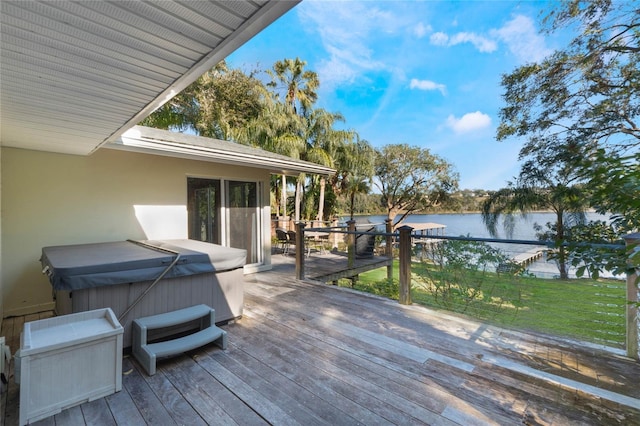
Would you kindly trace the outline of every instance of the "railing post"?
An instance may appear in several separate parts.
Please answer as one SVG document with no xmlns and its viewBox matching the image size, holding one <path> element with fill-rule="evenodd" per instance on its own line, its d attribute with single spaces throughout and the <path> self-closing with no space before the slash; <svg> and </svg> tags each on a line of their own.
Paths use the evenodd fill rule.
<svg viewBox="0 0 640 426">
<path fill-rule="evenodd" d="M 340 234 L 336 232 L 332 232 L 331 234 L 333 242 L 332 243 L 332 250 L 337 250 L 338 248 L 338 236 L 342 234 Z M 339 220 L 338 217 L 334 217 L 334 219 L 331 225 L 332 228 L 337 228 L 339 224 Z"/>
<path fill-rule="evenodd" d="M 638 335 L 640 331 L 638 327 L 638 303 L 640 299 L 638 292 L 638 264 L 631 264 L 635 272 L 627 274 L 626 287 L 626 295 L 627 299 L 626 308 L 626 349 L 628 357 L 638 360 L 638 355 L 639 351 L 638 344 Z M 635 233 L 624 236 L 627 248 L 627 252 L 630 253 L 640 250 L 640 233 Z"/>
<path fill-rule="evenodd" d="M 407 226 L 403 226 L 399 228 L 399 303 L 402 304 L 408 305 L 412 304 L 411 295 L 411 232 L 414 228 Z"/>
<path fill-rule="evenodd" d="M 295 253 L 296 265 L 296 279 L 303 280 L 305 275 L 304 268 L 304 255 L 305 251 L 304 242 L 304 233 L 305 223 L 301 222 L 297 222 L 295 226 L 296 234 L 296 239 L 295 243 L 296 249 Z"/>
<path fill-rule="evenodd" d="M 355 233 L 356 228 L 355 226 L 356 222 L 354 220 L 350 220 L 346 222 L 348 227 L 347 242 L 348 264 L 349 269 L 354 266 L 355 258 L 355 245 L 356 237 Z"/>
<path fill-rule="evenodd" d="M 390 235 L 393 231 L 393 223 L 392 219 L 387 218 L 385 221 L 385 231 L 387 234 L 386 239 L 385 256 L 391 260 L 387 267 L 387 279 L 390 283 L 393 278 L 393 237 Z"/>
</svg>

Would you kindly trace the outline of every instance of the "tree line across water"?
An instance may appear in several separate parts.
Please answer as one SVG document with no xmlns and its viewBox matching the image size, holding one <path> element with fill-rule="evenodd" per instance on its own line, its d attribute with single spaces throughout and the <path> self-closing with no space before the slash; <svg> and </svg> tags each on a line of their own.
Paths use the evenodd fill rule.
<svg viewBox="0 0 640 426">
<path fill-rule="evenodd" d="M 567 0 L 550 6 L 543 20 L 544 32 L 563 30 L 574 33 L 569 43 L 538 62 L 527 63 L 502 77 L 504 107 L 498 112 L 500 120 L 495 139 L 525 141 L 520 152 L 521 171 L 506 187 L 480 196 L 459 190 L 455 167 L 426 148 L 396 143 L 375 149 L 354 130 L 345 130 L 343 115 L 315 107 L 320 83 L 316 73 L 306 68 L 306 63 L 298 58 L 278 61 L 268 70 L 241 71 L 220 63 L 141 123 L 160 128 L 191 131 L 203 136 L 235 141 L 299 159 L 330 166 L 337 171 L 331 176 L 273 176 L 271 181 L 273 214 L 292 216 L 295 220 L 324 219 L 346 214 L 382 212 L 399 225 L 412 212 L 481 211 L 487 228 L 494 234 L 500 219 L 520 213 L 543 210 L 554 212 L 556 220 L 538 229 L 539 238 L 553 241 L 561 277 L 566 277 L 569 244 L 573 253 L 580 253 L 587 270 L 595 277 L 601 269 L 627 268 L 627 260 L 640 265 L 640 250 L 632 253 L 586 248 L 583 243 L 618 243 L 622 235 L 640 230 L 640 10 L 631 2 Z M 586 223 L 584 212 L 591 209 L 612 216 L 609 223 Z"/>
<path fill-rule="evenodd" d="M 414 211 L 413 214 L 465 213 L 481 213 L 485 201 L 496 191 L 480 189 L 461 189 L 451 192 L 438 206 L 431 206 L 423 210 Z M 354 215 L 386 215 L 387 213 L 381 201 L 381 194 L 370 192 L 356 194 L 354 201 L 353 209 Z M 347 201 L 339 198 L 337 201 L 337 206 L 338 214 L 343 216 L 349 213 L 350 206 Z"/>
</svg>

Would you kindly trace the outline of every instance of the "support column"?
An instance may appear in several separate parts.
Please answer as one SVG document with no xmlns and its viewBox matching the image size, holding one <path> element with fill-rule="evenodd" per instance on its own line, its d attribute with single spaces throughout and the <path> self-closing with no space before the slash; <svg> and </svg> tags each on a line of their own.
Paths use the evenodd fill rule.
<svg viewBox="0 0 640 426">
<path fill-rule="evenodd" d="M 638 335 L 640 331 L 638 324 L 638 304 L 640 300 L 638 293 L 638 267 L 640 266 L 636 260 L 631 266 L 634 267 L 634 273 L 627 274 L 626 287 L 626 346 L 627 356 L 638 361 L 639 350 L 638 345 L 639 340 Z M 624 236 L 625 242 L 630 259 L 632 254 L 640 251 L 640 233 L 634 233 Z"/>
<path fill-rule="evenodd" d="M 412 304 L 411 293 L 411 232 L 414 228 L 407 226 L 403 226 L 399 228 L 399 303 L 402 304 L 408 305 Z"/>
<path fill-rule="evenodd" d="M 385 231 L 388 235 L 387 234 L 386 239 L 385 256 L 392 260 L 387 267 L 387 279 L 390 283 L 393 279 L 393 237 L 390 235 L 393 231 L 393 226 L 392 219 L 387 218 L 385 221 Z"/>
<path fill-rule="evenodd" d="M 304 242 L 304 233 L 305 223 L 301 222 L 297 222 L 295 226 L 296 234 L 296 239 L 295 243 L 296 249 L 295 253 L 296 265 L 296 279 L 303 280 L 305 275 L 304 266 L 304 255 L 305 251 Z"/>
<path fill-rule="evenodd" d="M 347 242 L 348 264 L 348 268 L 353 268 L 355 261 L 355 245 L 356 237 L 355 233 L 356 229 L 355 224 L 357 223 L 353 220 L 349 220 L 347 223 L 347 229 L 349 233 L 347 235 Z"/>
<path fill-rule="evenodd" d="M 338 239 L 339 235 L 343 235 L 336 232 L 333 232 L 329 235 L 331 235 L 330 239 L 332 240 L 332 246 L 331 251 L 336 250 L 337 252 L 339 246 Z M 339 219 L 336 215 L 336 218 L 335 216 L 331 225 L 332 228 L 337 228 L 339 224 Z"/>
</svg>

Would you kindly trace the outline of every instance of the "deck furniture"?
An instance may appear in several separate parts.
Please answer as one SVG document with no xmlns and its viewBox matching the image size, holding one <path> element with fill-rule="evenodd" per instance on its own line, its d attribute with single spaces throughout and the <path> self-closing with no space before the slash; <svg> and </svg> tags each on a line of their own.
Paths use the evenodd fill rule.
<svg viewBox="0 0 640 426">
<path fill-rule="evenodd" d="M 287 255 L 290 243 L 290 241 L 286 230 L 281 228 L 276 228 L 277 247 L 280 247 L 283 255 Z"/>
<path fill-rule="evenodd" d="M 178 310 L 133 320 L 133 342 L 132 353 L 148 374 L 153 376 L 156 372 L 156 362 L 158 358 L 175 355 L 198 348 L 212 342 L 216 342 L 223 350 L 227 348 L 227 333 L 215 325 L 215 310 L 202 304 Z M 182 336 L 151 343 L 150 338 L 153 330 L 170 329 L 174 327 L 193 322 L 198 321 L 198 331 Z"/>
<path fill-rule="evenodd" d="M 120 391 L 122 387 L 122 341 L 123 329 L 110 308 L 101 309 L 50 318 L 25 323 L 21 335 L 20 347 L 15 357 L 16 370 L 15 381 L 20 384 L 19 424 L 24 425 L 59 413 L 63 410 L 89 401 L 93 401 Z"/>
</svg>

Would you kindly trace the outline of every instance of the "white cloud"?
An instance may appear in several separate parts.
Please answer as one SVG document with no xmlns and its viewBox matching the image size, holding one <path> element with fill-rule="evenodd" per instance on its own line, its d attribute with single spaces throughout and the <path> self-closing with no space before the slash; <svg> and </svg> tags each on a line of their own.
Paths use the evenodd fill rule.
<svg viewBox="0 0 640 426">
<path fill-rule="evenodd" d="M 494 41 L 478 34 L 466 32 L 460 32 L 450 36 L 442 32 L 438 32 L 431 35 L 430 40 L 431 44 L 441 46 L 452 46 L 464 43 L 471 43 L 478 51 L 485 53 L 490 53 L 497 50 L 497 43 Z"/>
<path fill-rule="evenodd" d="M 422 38 L 428 33 L 432 32 L 432 27 L 429 25 L 425 25 L 421 22 L 420 21 L 413 29 L 413 34 L 418 38 Z"/>
<path fill-rule="evenodd" d="M 382 34 L 392 34 L 400 29 L 405 28 L 401 18 L 395 16 L 391 13 L 366 3 L 346 2 L 334 2 L 328 7 L 327 3 L 310 1 L 302 4 L 298 9 L 302 24 L 318 32 L 321 41 L 329 57 L 320 64 L 317 69 L 324 87 L 342 83 L 355 81 L 364 72 L 372 70 L 381 70 L 388 69 L 389 65 L 375 58 L 373 49 L 369 47 L 375 36 Z"/>
<path fill-rule="evenodd" d="M 438 90 L 444 95 L 446 94 L 446 86 L 443 84 L 436 83 L 432 81 L 428 80 L 420 80 L 413 78 L 410 82 L 410 89 L 415 89 L 427 91 Z"/>
<path fill-rule="evenodd" d="M 506 44 L 509 49 L 520 61 L 524 62 L 539 61 L 551 53 L 550 49 L 546 47 L 545 38 L 539 35 L 531 18 L 521 15 L 517 15 L 510 21 L 500 28 L 491 32 L 492 35 Z"/>
<path fill-rule="evenodd" d="M 440 32 L 436 32 L 430 36 L 430 40 L 431 44 L 441 46 L 446 46 L 448 42 L 449 38 L 446 33 Z"/>
<path fill-rule="evenodd" d="M 456 34 L 450 38 L 449 45 L 455 45 L 467 42 L 473 44 L 480 52 L 487 53 L 491 53 L 497 49 L 497 43 L 494 41 L 473 33 L 462 32 Z"/>
<path fill-rule="evenodd" d="M 452 129 L 457 134 L 465 133 L 489 127 L 491 124 L 491 118 L 486 114 L 476 111 L 477 112 L 468 113 L 459 118 L 454 117 L 456 116 L 451 115 L 447 118 L 446 125 Z"/>
<path fill-rule="evenodd" d="M 538 32 L 532 19 L 523 15 L 518 15 L 499 28 L 491 30 L 487 36 L 471 32 L 460 32 L 450 35 L 443 32 L 435 32 L 430 37 L 430 41 L 432 45 L 449 47 L 464 43 L 470 43 L 479 51 L 485 53 L 490 53 L 498 50 L 498 42 L 504 43 L 512 54 L 521 62 L 539 61 L 551 53 L 551 50 L 546 46 L 545 39 Z"/>
</svg>

